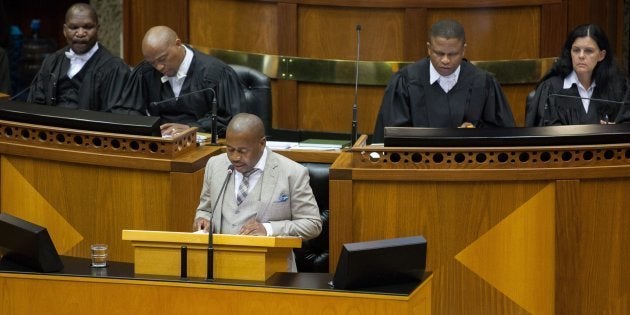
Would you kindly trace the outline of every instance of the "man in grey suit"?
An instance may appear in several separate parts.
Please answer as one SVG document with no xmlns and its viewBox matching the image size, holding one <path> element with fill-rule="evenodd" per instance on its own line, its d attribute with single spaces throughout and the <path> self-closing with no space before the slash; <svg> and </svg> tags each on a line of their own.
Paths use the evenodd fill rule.
<svg viewBox="0 0 630 315">
<path fill-rule="evenodd" d="M 311 188 L 307 168 L 266 148 L 266 141 L 263 123 L 260 118 L 252 114 L 240 113 L 233 117 L 226 130 L 227 153 L 210 158 L 206 166 L 203 187 L 192 230 L 209 231 L 211 217 L 214 233 L 229 234 L 277 236 L 281 235 L 298 236 L 308 240 L 320 235 L 322 224 L 320 214 Z M 218 198 L 225 181 L 227 185 L 223 194 Z M 233 166 L 234 176 L 229 175 Z M 212 216 L 213 207 L 215 212 Z"/>
</svg>

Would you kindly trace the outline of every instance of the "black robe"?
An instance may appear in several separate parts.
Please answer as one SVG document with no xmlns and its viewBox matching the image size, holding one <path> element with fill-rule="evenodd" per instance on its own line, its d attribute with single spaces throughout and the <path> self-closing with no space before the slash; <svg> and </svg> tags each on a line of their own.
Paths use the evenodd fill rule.
<svg viewBox="0 0 630 315">
<path fill-rule="evenodd" d="M 0 93 L 10 94 L 11 90 L 10 71 L 8 60 L 7 52 L 0 46 Z"/>
<path fill-rule="evenodd" d="M 489 73 L 476 67 L 465 60 L 462 62 L 457 84 L 446 94 L 437 81 L 430 85 L 430 60 L 426 58 L 408 66 L 402 69 L 392 76 L 385 91 L 374 132 L 373 143 L 384 142 L 384 126 L 411 127 L 427 127 L 456 128 L 465 122 L 470 122 L 476 127 L 514 127 L 515 123 L 510 107 L 496 79 Z"/>
<path fill-rule="evenodd" d="M 594 100 L 590 100 L 588 113 L 585 111 L 576 84 L 572 85 L 569 89 L 563 89 L 564 78 L 557 76 L 553 76 L 540 83 L 536 89 L 534 97 L 528 100 L 526 108 L 526 126 L 570 125 L 599 124 L 603 121 L 614 123 L 628 122 L 630 115 L 628 105 L 624 106 L 623 101 L 627 104 L 630 100 L 630 92 L 627 79 L 623 79 L 611 81 L 609 89 L 603 90 L 596 85 L 591 98 L 613 101 L 611 102 Z"/>
<path fill-rule="evenodd" d="M 231 67 L 218 59 L 199 52 L 191 48 L 193 52 L 193 57 L 178 98 L 173 100 L 156 104 L 153 103 L 175 98 L 170 82 L 162 83 L 161 78 L 163 74 L 156 70 L 146 61 L 141 62 L 133 71 L 127 87 L 115 112 L 130 112 L 144 115 L 161 116 L 161 123 L 179 123 L 199 128 L 201 132 L 211 132 L 211 118 L 213 93 L 209 91 L 199 93 L 187 94 L 210 87 L 216 91 L 218 132 L 220 136 L 224 134 L 225 129 L 232 116 L 240 112 L 240 102 L 243 97 L 243 89 L 236 73 Z"/>
<path fill-rule="evenodd" d="M 100 44 L 98 49 L 75 76 L 71 79 L 67 78 L 67 72 L 70 66 L 70 60 L 65 56 L 65 52 L 69 51 L 69 47 L 57 51 L 45 58 L 39 71 L 32 82 L 27 101 L 33 103 L 79 109 L 99 111 L 110 111 L 117 102 L 126 84 L 130 74 L 130 68 L 119 58 L 113 55 Z M 77 95 L 73 95 L 73 101 L 67 103 L 63 101 L 66 90 L 60 83 L 65 80 L 73 80 L 77 87 Z"/>
</svg>

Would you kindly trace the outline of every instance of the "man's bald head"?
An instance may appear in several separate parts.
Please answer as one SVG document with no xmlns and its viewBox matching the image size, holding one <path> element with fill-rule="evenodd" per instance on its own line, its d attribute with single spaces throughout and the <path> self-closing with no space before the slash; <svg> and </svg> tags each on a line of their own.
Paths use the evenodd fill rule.
<svg viewBox="0 0 630 315">
<path fill-rule="evenodd" d="M 143 39 L 142 44 L 142 49 L 144 54 L 145 49 L 151 49 L 160 48 L 164 49 L 170 45 L 174 45 L 178 37 L 175 31 L 170 28 L 166 26 L 156 26 L 149 29 L 146 33 Z"/>
<path fill-rule="evenodd" d="M 167 26 L 155 26 L 148 30 L 145 35 L 142 42 L 142 52 L 145 60 L 149 63 L 158 71 L 167 76 L 172 77 L 176 75 L 179 68 L 185 57 L 185 49 L 176 32 Z"/>
<path fill-rule="evenodd" d="M 264 127 L 262 120 L 256 115 L 245 113 L 241 113 L 234 116 L 228 125 L 226 132 L 226 151 L 228 158 L 238 172 L 245 173 L 253 169 L 260 159 L 265 149 L 266 143 Z"/>
<path fill-rule="evenodd" d="M 228 123 L 227 132 L 240 133 L 246 132 L 251 134 L 256 140 L 261 138 L 265 136 L 264 124 L 261 119 L 257 116 L 252 114 L 246 113 L 239 113 L 233 117 L 229 124 Z"/>
</svg>

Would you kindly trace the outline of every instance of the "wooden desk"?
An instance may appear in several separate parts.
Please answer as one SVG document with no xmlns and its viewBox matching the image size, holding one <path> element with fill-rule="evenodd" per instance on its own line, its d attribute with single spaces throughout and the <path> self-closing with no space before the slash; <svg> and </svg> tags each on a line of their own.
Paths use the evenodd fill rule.
<svg viewBox="0 0 630 315">
<path fill-rule="evenodd" d="M 562 147 L 450 148 L 391 148 L 360 146 L 341 155 L 330 169 L 330 219 L 331 271 L 334 270 L 343 243 L 416 235 L 423 235 L 428 241 L 427 268 L 435 273 L 432 308 L 439 314 L 570 314 L 627 313 L 630 294 L 630 250 L 630 212 L 626 210 L 630 202 L 630 143 L 624 144 Z"/>
<path fill-rule="evenodd" d="M 44 274 L 0 271 L 0 287 L 11 289 L 0 290 L 0 314 L 35 314 L 59 310 L 69 314 L 252 314 L 384 314 L 431 314 L 430 296 L 432 275 L 428 274 L 423 283 L 404 287 L 400 290 L 408 293 L 362 291 L 344 291 L 332 289 L 327 284 L 333 275 L 322 274 L 279 273 L 265 282 L 239 282 L 218 280 L 210 284 L 198 278 L 184 281 L 177 278 L 134 278 L 132 264 L 113 263 L 106 269 L 88 268 L 89 260 L 64 257 L 65 270 L 57 274 Z"/>
<path fill-rule="evenodd" d="M 125 229 L 177 231 L 190 231 L 202 186 L 205 164 L 208 158 L 220 151 L 219 147 L 196 146 L 193 139 L 187 138 L 168 140 L 152 137 L 139 137 L 109 134 L 0 121 L 0 210 L 48 228 L 59 254 L 88 258 L 90 243 L 105 243 L 109 245 L 111 259 L 129 262 L 133 261 L 133 249 L 128 242 L 121 241 L 121 231 Z"/>
</svg>

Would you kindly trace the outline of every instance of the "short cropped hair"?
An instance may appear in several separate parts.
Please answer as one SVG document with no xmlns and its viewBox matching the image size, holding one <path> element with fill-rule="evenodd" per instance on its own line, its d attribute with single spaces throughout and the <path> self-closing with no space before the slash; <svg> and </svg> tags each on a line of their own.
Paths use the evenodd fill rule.
<svg viewBox="0 0 630 315">
<path fill-rule="evenodd" d="M 432 25 L 429 35 L 430 38 L 438 37 L 442 37 L 448 39 L 453 38 L 462 40 L 464 42 L 466 41 L 465 36 L 465 32 L 463 26 L 458 22 L 454 20 L 450 19 L 444 19 L 446 20 L 441 20 Z"/>
</svg>

